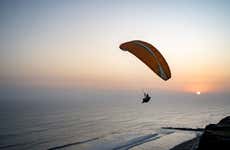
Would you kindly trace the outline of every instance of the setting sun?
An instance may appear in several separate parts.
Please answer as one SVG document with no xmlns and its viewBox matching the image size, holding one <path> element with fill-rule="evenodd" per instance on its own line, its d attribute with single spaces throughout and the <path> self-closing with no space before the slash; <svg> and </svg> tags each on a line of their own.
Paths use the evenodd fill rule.
<svg viewBox="0 0 230 150">
<path fill-rule="evenodd" d="M 199 91 L 197 91 L 196 94 L 199 95 L 202 93 Z"/>
</svg>

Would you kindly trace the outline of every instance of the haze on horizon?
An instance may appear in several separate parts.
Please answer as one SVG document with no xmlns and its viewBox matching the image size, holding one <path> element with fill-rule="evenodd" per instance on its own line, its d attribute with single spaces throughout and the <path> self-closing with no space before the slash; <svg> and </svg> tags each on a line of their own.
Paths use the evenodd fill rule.
<svg viewBox="0 0 230 150">
<path fill-rule="evenodd" d="M 32 87 L 70 87 L 104 89 L 150 89 L 171 91 L 202 92 L 230 92 L 230 45 L 229 41 L 230 37 L 230 1 L 223 1 L 155 1 L 107 1 L 103 0 L 89 1 L 15 1 L 8 1 L 4 0 L 0 2 L 0 88 L 21 86 Z M 130 54 L 123 52 L 118 48 L 121 43 L 136 39 L 146 41 L 153 44 L 163 55 L 167 60 L 172 72 L 172 78 L 166 82 L 162 80 L 140 61 Z"/>
</svg>

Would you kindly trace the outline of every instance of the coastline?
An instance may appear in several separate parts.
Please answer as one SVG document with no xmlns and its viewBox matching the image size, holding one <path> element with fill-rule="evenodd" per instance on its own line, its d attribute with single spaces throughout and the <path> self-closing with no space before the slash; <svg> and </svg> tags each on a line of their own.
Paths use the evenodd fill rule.
<svg viewBox="0 0 230 150">
<path fill-rule="evenodd" d="M 190 140 L 182 142 L 183 143 L 179 144 L 169 150 L 194 150 L 198 147 L 199 139 L 200 141 L 200 136 L 198 136 Z"/>
</svg>

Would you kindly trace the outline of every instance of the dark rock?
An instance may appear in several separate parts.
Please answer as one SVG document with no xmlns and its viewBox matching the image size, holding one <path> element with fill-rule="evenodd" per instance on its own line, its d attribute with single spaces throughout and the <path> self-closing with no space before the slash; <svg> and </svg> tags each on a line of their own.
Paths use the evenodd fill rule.
<svg viewBox="0 0 230 150">
<path fill-rule="evenodd" d="M 218 124 L 211 124 L 206 126 L 203 134 L 200 139 L 200 144 L 199 142 L 198 150 L 230 150 L 230 116 L 223 118 Z"/>
<path fill-rule="evenodd" d="M 176 146 L 169 150 L 195 150 L 197 147 L 197 143 L 199 143 L 199 137 L 197 137 L 188 141 L 186 141 Z"/>
<path fill-rule="evenodd" d="M 218 124 L 218 126 L 226 127 L 230 127 L 230 116 L 223 118 Z"/>
</svg>

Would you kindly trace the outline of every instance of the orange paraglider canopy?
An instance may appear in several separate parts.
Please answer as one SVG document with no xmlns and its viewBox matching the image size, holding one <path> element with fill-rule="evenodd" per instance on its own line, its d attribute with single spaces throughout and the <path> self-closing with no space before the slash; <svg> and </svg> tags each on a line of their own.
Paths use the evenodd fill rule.
<svg viewBox="0 0 230 150">
<path fill-rule="evenodd" d="M 120 45 L 120 49 L 125 50 L 123 51 L 128 51 L 134 55 L 138 58 L 144 63 L 154 72 L 164 80 L 167 80 L 171 78 L 171 74 L 170 69 L 166 61 L 160 52 L 152 45 L 146 42 L 138 40 L 134 40 L 134 41 L 127 42 Z"/>
</svg>

